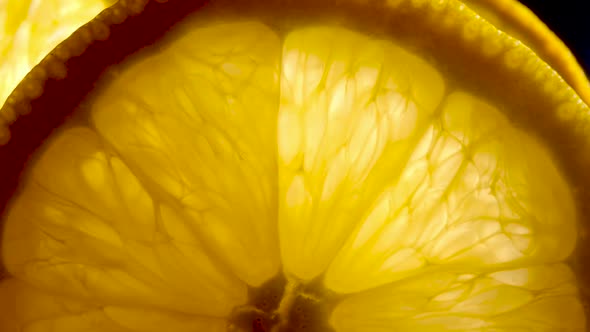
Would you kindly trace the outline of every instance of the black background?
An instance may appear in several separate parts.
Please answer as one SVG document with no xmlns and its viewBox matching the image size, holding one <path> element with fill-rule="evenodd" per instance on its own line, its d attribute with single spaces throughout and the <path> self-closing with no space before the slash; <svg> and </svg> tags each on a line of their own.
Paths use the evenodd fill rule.
<svg viewBox="0 0 590 332">
<path fill-rule="evenodd" d="M 590 0 L 521 0 L 522 3 L 528 7 L 560 37 L 568 46 L 572 51 L 585 70 L 587 75 L 590 76 Z"/>
</svg>

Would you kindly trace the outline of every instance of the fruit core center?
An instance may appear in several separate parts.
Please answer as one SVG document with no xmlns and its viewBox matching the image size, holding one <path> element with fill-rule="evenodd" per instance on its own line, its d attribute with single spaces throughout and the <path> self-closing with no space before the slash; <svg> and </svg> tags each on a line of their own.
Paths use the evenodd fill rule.
<svg viewBox="0 0 590 332">
<path fill-rule="evenodd" d="M 247 304 L 235 308 L 229 320 L 228 332 L 286 332 L 303 330 L 307 331 L 311 328 L 323 331 L 333 331 L 326 318 L 326 313 L 331 311 L 336 297 L 325 293 L 319 284 L 314 282 L 308 283 L 303 283 L 291 278 L 286 278 L 283 273 L 256 288 L 252 288 L 249 293 L 249 300 Z"/>
</svg>

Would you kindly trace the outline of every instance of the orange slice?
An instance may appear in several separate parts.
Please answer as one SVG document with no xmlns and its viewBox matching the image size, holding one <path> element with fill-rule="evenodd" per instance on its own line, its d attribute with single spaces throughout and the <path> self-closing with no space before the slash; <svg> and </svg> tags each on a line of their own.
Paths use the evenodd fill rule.
<svg viewBox="0 0 590 332">
<path fill-rule="evenodd" d="M 76 32 L 43 61 L 14 91 L 4 107 L 6 143 L 0 150 L 8 180 L 2 191 L 11 197 L 2 216 L 2 262 L 8 276 L 0 283 L 0 329 L 8 331 L 158 331 L 167 326 L 179 331 L 469 331 L 579 331 L 586 328 L 584 289 L 586 275 L 578 263 L 584 256 L 587 193 L 575 185 L 586 182 L 588 130 L 587 82 L 561 43 L 526 10 L 511 2 L 405 1 L 364 2 L 214 1 L 208 3 L 173 1 L 120 1 Z M 519 21 L 533 24 L 530 32 Z"/>
</svg>

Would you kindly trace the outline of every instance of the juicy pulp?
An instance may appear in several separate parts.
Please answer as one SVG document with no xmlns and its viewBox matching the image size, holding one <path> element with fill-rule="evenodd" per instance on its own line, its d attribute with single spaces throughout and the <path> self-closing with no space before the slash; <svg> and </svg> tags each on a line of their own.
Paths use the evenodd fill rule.
<svg viewBox="0 0 590 332">
<path fill-rule="evenodd" d="M 438 68 L 404 46 L 339 27 L 327 25 L 294 29 L 283 37 L 262 23 L 245 21 L 197 26 L 157 52 L 132 63 L 89 104 L 87 123 L 76 123 L 56 133 L 33 166 L 6 218 L 2 254 L 9 272 L 17 279 L 2 282 L 0 305 L 18 321 L 0 321 L 0 329 L 11 331 L 26 325 L 50 331 L 117 331 L 122 330 L 151 331 L 160 326 L 175 326 L 177 331 L 223 330 L 234 309 L 248 303 L 248 288 L 259 286 L 279 272 L 302 284 L 320 278 L 325 289 L 343 296 L 328 319 L 336 331 L 438 331 L 442 329 L 505 331 L 520 329 L 580 331 L 586 323 L 573 272 L 564 262 L 576 247 L 577 217 L 571 192 L 546 148 L 531 135 L 513 125 L 499 107 L 459 84 L 450 84 Z"/>
</svg>

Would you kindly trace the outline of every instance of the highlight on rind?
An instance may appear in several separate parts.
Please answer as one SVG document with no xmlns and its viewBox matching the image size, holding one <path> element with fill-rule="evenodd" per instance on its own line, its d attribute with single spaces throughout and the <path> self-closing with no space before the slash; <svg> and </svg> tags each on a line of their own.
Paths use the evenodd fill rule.
<svg viewBox="0 0 590 332">
<path fill-rule="evenodd" d="M 584 71 L 565 43 L 554 34 L 547 25 L 542 22 L 529 8 L 517 1 L 513 0 L 468 0 L 470 3 L 484 6 L 496 13 L 513 28 L 522 33 L 536 53 L 558 71 L 563 77 L 576 91 L 581 98 L 588 104 L 590 104 L 590 82 Z"/>
<path fill-rule="evenodd" d="M 92 20 L 79 28 L 67 39 L 57 46 L 34 67 L 16 87 L 6 100 L 4 104 L 0 109 L 0 145 L 6 144 L 10 139 L 10 126 L 21 115 L 27 114 L 31 111 L 30 103 L 41 96 L 47 80 L 63 80 L 67 75 L 67 62 L 72 58 L 82 55 L 91 44 L 97 41 L 104 41 L 108 39 L 110 34 L 110 26 L 123 23 L 128 17 L 136 15 L 142 11 L 149 0 L 123 0 L 104 10 Z"/>
</svg>

